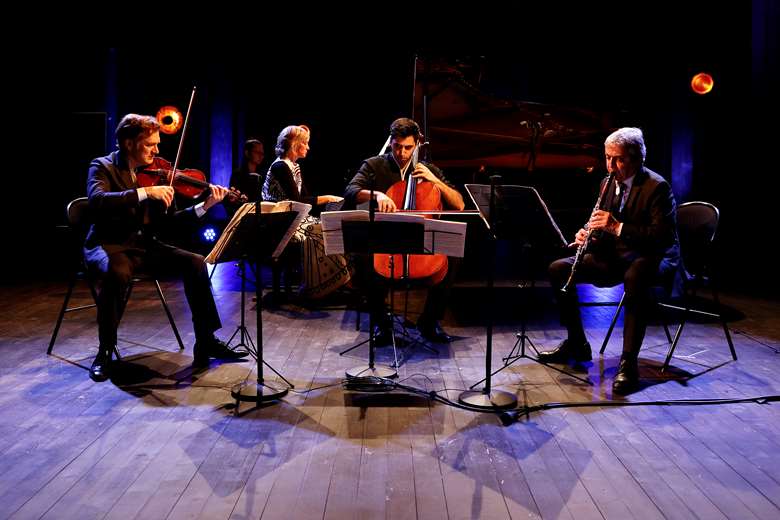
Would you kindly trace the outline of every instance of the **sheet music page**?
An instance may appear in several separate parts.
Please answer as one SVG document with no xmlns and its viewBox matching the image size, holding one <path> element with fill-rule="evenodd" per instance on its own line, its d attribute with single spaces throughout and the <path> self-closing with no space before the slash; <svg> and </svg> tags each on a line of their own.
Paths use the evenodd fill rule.
<svg viewBox="0 0 780 520">
<path fill-rule="evenodd" d="M 302 221 L 309 213 L 311 209 L 311 205 L 295 201 L 286 200 L 275 203 L 271 202 L 261 202 L 261 214 L 291 211 L 296 212 L 296 216 L 292 222 L 272 254 L 272 258 L 278 258 L 297 229 Z M 226 227 L 212 250 L 205 259 L 206 262 L 212 264 L 217 263 L 227 245 L 230 241 L 242 218 L 246 215 L 255 213 L 255 203 L 244 203 L 236 212 Z"/>
<path fill-rule="evenodd" d="M 417 214 L 391 213 L 384 213 L 376 212 L 374 221 L 409 222 L 423 222 L 425 227 L 425 242 L 424 247 L 429 251 L 455 257 L 463 257 L 464 253 L 467 224 L 443 220 L 427 219 Z M 361 210 L 350 210 L 352 211 L 325 212 L 321 214 L 325 251 L 326 255 L 344 253 L 344 247 L 341 221 L 369 221 L 369 211 Z"/>
<path fill-rule="evenodd" d="M 254 203 L 244 203 L 235 213 L 228 224 L 223 231 L 218 240 L 207 257 L 205 258 L 205 262 L 211 264 L 215 264 L 221 256 L 225 248 L 230 241 L 232 236 L 237 228 L 239 223 L 245 214 L 254 209 Z"/>
<path fill-rule="evenodd" d="M 272 258 L 278 258 L 301 223 L 309 213 L 311 209 L 311 205 L 302 203 L 297 201 L 287 200 L 276 202 L 261 202 L 261 213 L 272 213 L 290 211 L 296 212 L 296 216 L 290 226 L 272 254 Z M 254 207 L 248 212 L 254 214 Z"/>
<path fill-rule="evenodd" d="M 344 254 L 344 247 L 341 221 L 346 220 L 369 221 L 369 216 L 368 211 L 360 210 L 343 211 L 322 212 L 320 217 L 323 233 L 324 249 L 326 255 L 337 254 Z"/>
<path fill-rule="evenodd" d="M 552 216 L 547 205 L 535 188 L 528 186 L 504 185 L 500 185 L 496 188 L 508 192 L 517 191 L 531 193 L 539 206 L 543 210 L 544 218 L 544 224 L 555 236 L 556 240 L 560 243 L 562 247 L 566 247 L 568 243 L 562 233 L 557 223 Z M 490 224 L 489 206 L 491 186 L 478 184 L 466 184 L 465 186 L 468 194 L 475 205 L 480 211 L 489 230 Z"/>
<path fill-rule="evenodd" d="M 460 258 L 464 257 L 465 251 L 465 244 L 467 225 L 465 222 L 456 222 L 443 220 L 429 219 L 425 219 L 425 249 L 434 253 Z"/>
</svg>

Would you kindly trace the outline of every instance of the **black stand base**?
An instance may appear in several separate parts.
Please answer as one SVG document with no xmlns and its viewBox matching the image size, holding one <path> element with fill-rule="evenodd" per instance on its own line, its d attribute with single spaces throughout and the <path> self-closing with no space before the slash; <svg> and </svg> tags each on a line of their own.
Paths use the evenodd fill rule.
<svg viewBox="0 0 780 520">
<path fill-rule="evenodd" d="M 588 379 L 583 378 L 544 362 L 535 357 L 526 354 L 526 343 L 528 343 L 533 351 L 538 355 L 539 351 L 528 336 L 521 332 L 516 334 L 517 340 L 510 352 L 506 357 L 502 358 L 505 364 L 490 374 L 492 376 L 502 371 L 521 359 L 528 359 L 549 368 L 587 384 L 593 387 L 593 382 Z M 473 388 L 487 379 L 486 378 L 469 387 Z"/>
<path fill-rule="evenodd" d="M 398 377 L 397 373 L 393 368 L 377 366 L 372 367 L 368 365 L 361 365 L 348 369 L 345 373 L 348 378 L 360 378 L 373 377 L 390 379 Z"/>
<path fill-rule="evenodd" d="M 288 388 L 277 389 L 264 383 L 260 383 L 256 382 L 245 382 L 234 386 L 231 391 L 231 395 L 238 401 L 257 402 L 275 401 L 280 399 L 288 393 Z"/>
<path fill-rule="evenodd" d="M 409 354 L 403 354 L 399 361 L 398 348 L 409 348 L 418 345 L 432 354 L 437 354 L 437 350 L 425 341 L 419 333 L 416 338 L 410 331 L 406 323 L 398 316 L 394 315 L 392 319 L 393 326 L 390 330 L 391 334 L 391 343 L 393 350 L 394 364 L 391 365 L 392 368 L 399 368 L 408 358 Z M 370 342 L 370 337 L 340 352 L 341 356 L 357 348 Z"/>
<path fill-rule="evenodd" d="M 252 340 L 248 329 L 245 324 L 246 278 L 246 269 L 247 261 L 243 257 L 238 264 L 239 270 L 239 274 L 241 278 L 241 298 L 240 313 L 241 311 L 240 323 L 227 342 L 226 345 L 233 350 L 241 348 L 248 352 L 256 352 L 257 348 Z M 238 342 L 235 346 L 231 347 L 231 343 L 238 336 Z"/>
<path fill-rule="evenodd" d="M 515 408 L 518 402 L 516 396 L 507 392 L 493 389 L 488 393 L 473 390 L 461 393 L 458 399 L 463 404 L 473 407 L 484 409 L 496 409 Z"/>
<path fill-rule="evenodd" d="M 242 348 L 247 351 L 256 351 L 256 347 L 249 333 L 248 329 L 244 326 L 238 326 L 237 328 L 226 343 L 227 346 L 233 350 L 240 348 Z M 231 345 L 232 341 L 237 337 L 239 338 L 239 342 L 232 346 Z"/>
</svg>

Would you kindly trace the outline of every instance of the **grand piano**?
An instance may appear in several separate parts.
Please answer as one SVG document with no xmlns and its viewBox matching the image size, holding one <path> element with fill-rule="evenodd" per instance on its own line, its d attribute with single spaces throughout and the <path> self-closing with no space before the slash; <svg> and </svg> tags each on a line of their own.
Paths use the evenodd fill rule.
<svg viewBox="0 0 780 520">
<path fill-rule="evenodd" d="M 486 69 L 489 65 L 482 58 L 460 59 L 417 56 L 415 60 L 413 118 L 421 124 L 426 139 L 430 144 L 431 160 L 445 170 L 447 176 L 458 185 L 469 183 L 489 183 L 489 175 L 500 174 L 504 184 L 532 186 L 540 193 L 565 236 L 570 239 L 587 218 L 597 195 L 598 183 L 605 173 L 603 158 L 603 140 L 616 127 L 614 115 L 587 108 L 524 101 L 493 92 L 483 79 L 491 72 Z M 467 271 L 479 270 L 484 261 L 484 233 L 470 224 L 467 248 Z M 499 243 L 498 277 L 517 278 L 516 266 L 517 245 Z M 539 266 L 544 265 L 550 257 L 560 256 L 566 252 L 560 251 L 541 251 L 537 254 Z"/>
<path fill-rule="evenodd" d="M 443 167 L 497 168 L 530 171 L 538 169 L 572 169 L 592 170 L 600 165 L 603 152 L 603 140 L 614 127 L 611 115 L 590 109 L 515 100 L 492 93 L 481 82 L 485 65 L 480 61 L 449 60 L 417 57 L 414 88 L 414 119 L 421 123 L 427 122 L 428 140 L 433 145 L 436 163 Z"/>
</svg>

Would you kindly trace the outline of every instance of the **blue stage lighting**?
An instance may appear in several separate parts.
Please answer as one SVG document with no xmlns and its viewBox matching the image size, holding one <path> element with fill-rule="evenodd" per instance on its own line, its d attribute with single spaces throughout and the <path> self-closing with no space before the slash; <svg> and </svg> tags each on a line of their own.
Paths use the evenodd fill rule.
<svg viewBox="0 0 780 520">
<path fill-rule="evenodd" d="M 201 235 L 202 239 L 206 242 L 214 242 L 217 238 L 218 234 L 218 230 L 212 226 L 209 226 L 202 229 Z"/>
</svg>

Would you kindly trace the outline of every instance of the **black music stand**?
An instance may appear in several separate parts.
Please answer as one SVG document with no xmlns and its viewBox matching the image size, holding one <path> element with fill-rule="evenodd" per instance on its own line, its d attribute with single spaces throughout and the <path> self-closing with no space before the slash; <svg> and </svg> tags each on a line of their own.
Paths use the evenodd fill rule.
<svg viewBox="0 0 780 520">
<path fill-rule="evenodd" d="M 230 340 L 240 331 L 241 335 L 241 344 L 257 362 L 257 382 L 245 382 L 234 386 L 231 392 L 236 401 L 245 401 L 260 402 L 277 400 L 287 394 L 288 388 L 278 389 L 265 383 L 263 375 L 263 364 L 283 380 L 291 388 L 295 387 L 275 369 L 263 359 L 262 316 L 262 283 L 257 279 L 255 284 L 257 300 L 256 307 L 257 338 L 256 343 L 252 342 L 244 323 L 246 261 L 253 257 L 259 267 L 261 259 L 269 257 L 281 242 L 297 215 L 295 211 L 264 213 L 256 211 L 254 214 L 248 213 L 243 216 L 229 238 L 229 241 L 220 255 L 218 261 L 240 260 L 242 281 L 241 324 Z M 249 339 L 248 344 L 243 341 Z"/>
<path fill-rule="evenodd" d="M 502 185 L 492 186 L 467 184 L 466 188 L 472 199 L 491 225 L 495 239 L 517 240 L 524 244 L 523 252 L 534 247 L 544 249 L 558 249 L 568 246 L 566 241 L 544 202 L 536 190 L 530 186 Z M 538 359 L 539 352 L 531 339 L 527 334 L 527 302 L 521 315 L 520 330 L 516 335 L 517 340 L 509 354 L 503 358 L 504 364 L 498 369 L 490 373 L 490 377 L 505 369 L 520 359 L 526 358 L 536 362 L 588 384 L 593 384 L 588 380 L 549 364 L 545 363 Z M 530 258 L 521 258 L 520 262 L 525 265 L 526 276 L 530 279 Z M 495 191 L 495 204 L 490 204 L 491 194 Z M 526 351 L 527 345 L 536 355 L 528 355 Z M 476 386 L 487 378 L 472 386 Z"/>
<path fill-rule="evenodd" d="M 341 226 L 345 253 L 366 255 L 370 260 L 373 254 L 426 254 L 424 243 L 425 227 L 423 222 L 359 221 L 343 220 Z M 369 312 L 369 365 L 360 365 L 346 371 L 346 375 L 351 378 L 372 376 L 387 378 L 397 377 L 397 373 L 393 368 L 385 367 L 376 367 L 374 362 L 375 352 L 373 312 Z M 392 339 L 394 352 L 395 366 L 398 367 L 395 336 L 393 332 Z"/>
</svg>

